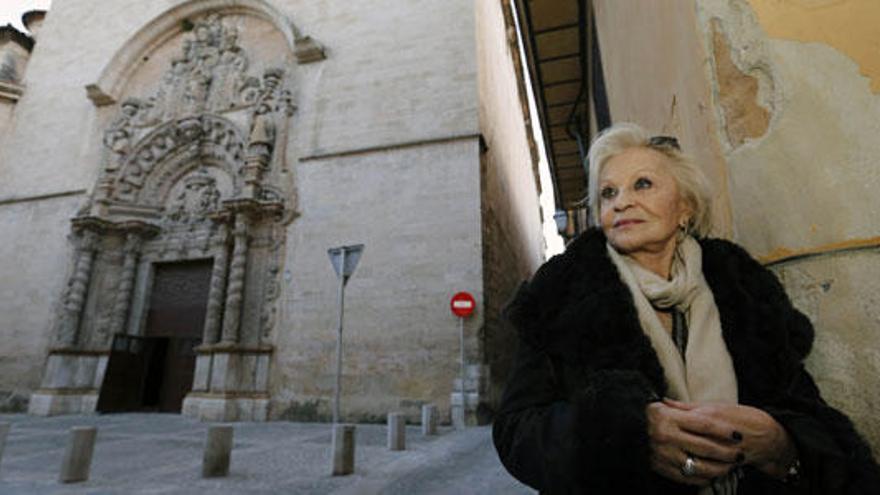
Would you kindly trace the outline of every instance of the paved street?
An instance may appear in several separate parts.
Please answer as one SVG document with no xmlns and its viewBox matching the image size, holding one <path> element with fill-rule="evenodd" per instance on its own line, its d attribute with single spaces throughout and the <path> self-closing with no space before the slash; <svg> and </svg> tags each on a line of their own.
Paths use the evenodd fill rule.
<svg viewBox="0 0 880 495">
<path fill-rule="evenodd" d="M 500 465 L 491 443 L 491 427 L 481 427 L 457 432 L 448 427 L 441 428 L 439 436 L 423 437 L 418 426 L 407 426 L 407 451 L 393 452 L 386 449 L 386 429 L 384 425 L 357 425 L 356 474 L 343 477 L 329 477 L 330 426 L 326 424 L 277 422 L 261 423 L 235 423 L 235 438 L 229 478 L 201 479 L 202 450 L 208 425 L 176 414 L 122 414 L 98 416 L 64 416 L 45 418 L 16 414 L 0 414 L 0 421 L 12 424 L 0 465 L 0 494 L 195 494 L 284 493 L 307 494 L 528 494 L 534 492 L 509 476 Z M 87 482 L 65 485 L 56 482 L 69 430 L 73 426 L 97 426 L 98 433 L 90 478 Z"/>
</svg>

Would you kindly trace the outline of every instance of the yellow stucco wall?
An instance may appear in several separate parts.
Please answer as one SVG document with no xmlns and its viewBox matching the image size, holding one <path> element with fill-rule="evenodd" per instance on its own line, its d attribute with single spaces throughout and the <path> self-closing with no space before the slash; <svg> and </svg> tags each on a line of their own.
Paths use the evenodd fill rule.
<svg viewBox="0 0 880 495">
<path fill-rule="evenodd" d="M 862 74 L 871 79 L 871 92 L 880 94 L 880 30 L 877 25 L 880 21 L 880 0 L 748 0 L 764 30 L 773 38 L 804 42 L 819 42 L 824 43 L 838 50 L 852 59 L 858 64 Z"/>
</svg>

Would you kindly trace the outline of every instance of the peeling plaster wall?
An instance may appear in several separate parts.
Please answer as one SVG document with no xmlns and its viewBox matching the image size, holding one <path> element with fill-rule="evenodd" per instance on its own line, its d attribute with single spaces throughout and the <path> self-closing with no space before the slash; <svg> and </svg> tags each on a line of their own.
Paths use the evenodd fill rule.
<svg viewBox="0 0 880 495">
<path fill-rule="evenodd" d="M 749 4 L 754 11 L 767 35 L 775 39 L 783 39 L 801 42 L 819 42 L 827 45 L 846 55 L 859 65 L 860 73 L 871 79 L 871 91 L 876 94 L 880 92 L 880 31 L 876 28 L 880 20 L 880 3 L 875 0 L 798 0 L 781 2 L 777 0 L 749 0 Z"/>
<path fill-rule="evenodd" d="M 791 295 L 794 305 L 808 316 L 817 330 L 813 350 L 807 361 L 807 366 L 816 378 L 826 400 L 844 410 L 877 450 L 880 428 L 876 413 L 880 408 L 880 398 L 876 393 L 880 371 L 880 350 L 877 345 L 880 335 L 880 267 L 878 260 L 879 251 L 876 249 L 779 264 L 773 268 Z"/>
<path fill-rule="evenodd" d="M 880 449 L 880 424 L 872 413 L 876 408 L 866 391 L 879 388 L 878 357 L 880 353 L 880 327 L 876 312 L 877 274 L 877 220 L 880 216 L 879 176 L 875 164 L 880 152 L 880 100 L 874 90 L 877 34 L 874 28 L 880 16 L 876 1 L 833 1 L 707 0 L 696 2 L 704 46 L 711 55 L 710 76 L 728 174 L 735 238 L 762 261 L 781 261 L 792 255 L 809 255 L 774 266 L 795 303 L 808 314 L 816 327 L 817 339 L 808 366 L 828 400 L 851 416 L 876 450 Z"/>
</svg>

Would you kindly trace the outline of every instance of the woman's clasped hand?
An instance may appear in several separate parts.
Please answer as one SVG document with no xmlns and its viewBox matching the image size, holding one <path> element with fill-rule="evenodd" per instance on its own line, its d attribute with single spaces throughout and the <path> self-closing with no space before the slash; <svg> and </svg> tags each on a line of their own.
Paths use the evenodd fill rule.
<svg viewBox="0 0 880 495">
<path fill-rule="evenodd" d="M 660 475 L 681 483 L 700 486 L 708 485 L 713 480 L 727 475 L 743 465 L 750 464 L 771 476 L 782 478 L 786 475 L 786 467 L 796 459 L 796 449 L 786 431 L 767 413 L 757 408 L 734 404 L 691 404 L 668 399 L 651 403 L 647 407 L 648 432 L 651 443 L 651 468 Z M 682 467 L 686 465 L 688 457 L 692 458 L 693 473 L 683 472 Z"/>
</svg>

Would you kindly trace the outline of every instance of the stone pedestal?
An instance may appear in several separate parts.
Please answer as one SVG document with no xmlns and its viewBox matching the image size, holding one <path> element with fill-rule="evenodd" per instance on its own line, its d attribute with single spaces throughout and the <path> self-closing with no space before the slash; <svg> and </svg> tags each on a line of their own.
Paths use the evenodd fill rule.
<svg viewBox="0 0 880 495">
<path fill-rule="evenodd" d="M 5 446 L 6 439 L 8 435 L 10 428 L 10 423 L 0 423 L 0 466 L 2 466 L 2 459 Z"/>
<path fill-rule="evenodd" d="M 197 418 L 203 421 L 223 422 L 234 421 L 266 421 L 268 417 L 269 396 L 268 391 L 269 363 L 271 356 L 271 348 L 248 348 L 218 344 L 213 346 L 203 346 L 197 350 L 196 366 L 193 389 L 184 400 L 182 410 L 183 415 Z"/>
<path fill-rule="evenodd" d="M 70 350 L 52 350 L 49 355 L 40 388 L 31 395 L 28 408 L 30 414 L 45 416 L 68 414 L 89 414 L 95 412 L 99 392 L 107 365 L 108 353 Z"/>
<path fill-rule="evenodd" d="M 60 472 L 59 481 L 63 483 L 69 483 L 82 481 L 86 481 L 89 477 L 91 463 L 97 431 L 96 427 L 73 427 L 70 432 L 70 435 L 63 459 Z"/>
<path fill-rule="evenodd" d="M 206 478 L 211 477 L 224 477 L 228 475 L 229 471 L 231 452 L 233 445 L 233 427 L 229 425 L 214 425 L 209 428 L 207 435 L 203 459 L 202 476 Z"/>
<path fill-rule="evenodd" d="M 463 394 L 461 379 L 456 377 L 453 384 L 453 391 L 450 397 L 452 421 L 454 426 L 459 429 L 469 426 L 474 426 L 488 423 L 488 418 L 483 418 L 478 413 L 481 402 L 486 400 L 486 395 L 488 391 L 489 377 L 489 368 L 485 365 L 467 365 L 466 370 L 466 376 Z"/>
<path fill-rule="evenodd" d="M 354 472 L 355 449 L 355 425 L 346 424 L 342 425 L 334 425 L 332 432 L 332 476 L 347 475 Z"/>
<path fill-rule="evenodd" d="M 422 406 L 421 424 L 422 434 L 425 436 L 436 435 L 437 433 L 438 413 L 437 406 L 433 404 L 427 404 Z"/>
<path fill-rule="evenodd" d="M 393 412 L 388 414 L 387 423 L 387 438 L 388 450 L 395 451 L 405 450 L 405 438 L 406 434 L 405 423 L 405 414 L 398 412 Z"/>
</svg>

